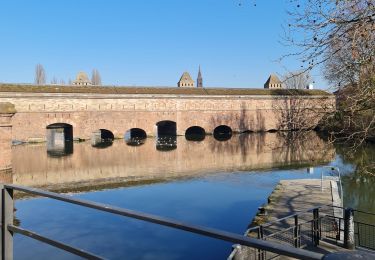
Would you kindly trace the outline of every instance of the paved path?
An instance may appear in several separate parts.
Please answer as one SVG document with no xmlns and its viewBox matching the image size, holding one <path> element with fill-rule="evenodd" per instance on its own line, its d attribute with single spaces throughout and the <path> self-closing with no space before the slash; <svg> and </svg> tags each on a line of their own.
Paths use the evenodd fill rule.
<svg viewBox="0 0 375 260">
<path fill-rule="evenodd" d="M 267 222 L 282 218 L 292 214 L 310 209 L 319 206 L 328 205 L 332 205 L 332 198 L 331 183 L 329 180 L 309 179 L 298 179 L 296 180 L 281 180 L 269 198 L 269 202 L 266 207 L 268 214 L 267 218 L 262 218 Z"/>
<path fill-rule="evenodd" d="M 250 226 L 256 226 L 270 222 L 297 213 L 303 212 L 315 207 L 342 203 L 337 201 L 337 186 L 335 182 L 329 180 L 311 179 L 299 179 L 295 180 L 282 180 L 276 187 L 268 200 L 268 204 L 264 206 L 267 213 L 266 215 L 257 215 Z M 311 221 L 302 226 L 300 230 L 302 238 L 301 243 L 306 245 L 305 249 L 324 254 L 331 252 L 343 251 L 346 250 L 333 243 L 328 243 L 321 241 L 319 247 L 315 247 L 311 246 L 311 222 L 313 215 L 311 211 L 310 213 L 299 215 L 298 219 L 300 224 L 309 221 Z M 264 232 L 264 237 L 279 231 L 294 227 L 294 218 L 289 218 L 285 220 L 277 222 L 269 226 L 265 225 Z M 268 238 L 266 240 L 293 245 L 293 228 L 287 231 Z M 255 259 L 254 250 L 242 247 L 233 259 Z M 334 214 L 332 207 L 321 211 L 330 215 Z M 257 237 L 257 230 L 248 234 L 248 236 Z M 280 257 L 277 259 L 291 259 L 287 257 Z M 328 223 L 327 227 L 331 228 L 332 223 Z M 267 258 L 272 255 L 267 254 Z"/>
</svg>

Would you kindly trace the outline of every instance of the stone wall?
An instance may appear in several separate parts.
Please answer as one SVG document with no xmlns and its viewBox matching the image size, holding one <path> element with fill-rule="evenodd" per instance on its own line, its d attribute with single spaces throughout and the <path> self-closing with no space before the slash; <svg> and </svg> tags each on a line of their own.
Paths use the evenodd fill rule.
<svg viewBox="0 0 375 260">
<path fill-rule="evenodd" d="M 156 132 L 156 123 L 163 120 L 169 120 L 177 123 L 177 135 L 183 135 L 189 126 L 202 126 L 207 133 L 212 133 L 218 125 L 228 125 L 234 132 L 253 131 L 264 131 L 290 128 L 290 126 L 284 122 L 290 119 L 291 108 L 299 110 L 299 117 L 308 118 L 306 127 L 313 127 L 326 111 L 334 108 L 334 96 L 272 96 L 250 95 L 238 96 L 212 95 L 208 96 L 178 95 L 116 94 L 61 93 L 21 93 L 1 92 L 0 97 L 0 102 L 13 102 L 18 112 L 13 119 L 13 139 L 25 141 L 35 138 L 46 140 L 46 128 L 49 124 L 58 123 L 67 123 L 72 125 L 74 136 L 85 139 L 89 138 L 93 132 L 99 129 L 106 129 L 112 131 L 116 137 L 122 137 L 126 131 L 132 128 L 143 128 L 149 136 L 154 136 Z M 290 105 L 298 99 L 298 108 Z"/>
<path fill-rule="evenodd" d="M 11 119 L 15 112 L 16 112 L 13 105 L 9 103 L 0 103 L 0 174 L 3 175 L 5 171 L 11 168 L 11 151 L 12 129 L 12 124 Z"/>
</svg>

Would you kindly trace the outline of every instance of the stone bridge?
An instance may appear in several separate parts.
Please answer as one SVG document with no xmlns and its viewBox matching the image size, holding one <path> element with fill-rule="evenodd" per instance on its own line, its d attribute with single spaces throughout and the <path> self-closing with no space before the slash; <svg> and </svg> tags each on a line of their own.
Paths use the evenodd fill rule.
<svg viewBox="0 0 375 260">
<path fill-rule="evenodd" d="M 48 129 L 61 127 L 65 129 L 75 138 L 88 139 L 96 132 L 100 130 L 105 131 L 116 138 L 123 138 L 125 134 L 131 130 L 137 130 L 149 136 L 154 136 L 166 134 L 179 135 L 185 135 L 186 131 L 197 132 L 203 131 L 208 134 L 212 134 L 216 131 L 229 131 L 233 132 L 287 130 L 295 128 L 309 128 L 314 127 L 323 114 L 334 108 L 334 96 L 321 90 L 281 90 L 259 89 L 223 89 L 207 88 L 203 89 L 123 87 L 84 87 L 50 86 L 4 85 L 0 86 L 0 102 L 8 102 L 13 103 L 17 112 L 12 118 L 12 139 L 22 141 L 42 141 L 46 140 Z"/>
</svg>

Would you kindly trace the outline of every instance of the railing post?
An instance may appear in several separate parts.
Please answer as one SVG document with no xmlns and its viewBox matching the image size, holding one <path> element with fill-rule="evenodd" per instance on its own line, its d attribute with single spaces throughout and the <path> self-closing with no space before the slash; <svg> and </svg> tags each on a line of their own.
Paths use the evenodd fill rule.
<svg viewBox="0 0 375 260">
<path fill-rule="evenodd" d="M 1 184 L 1 208 L 0 206 L 1 212 L 1 225 L 2 223 L 1 230 L 1 253 L 2 259 L 11 260 L 13 259 L 13 232 L 9 231 L 7 227 L 9 224 L 13 224 L 14 205 L 13 198 L 13 190 L 5 188 L 3 184 Z"/>
<path fill-rule="evenodd" d="M 355 247 L 354 228 L 354 222 L 353 209 L 349 208 L 346 208 L 344 212 L 344 247 L 348 249 L 353 250 Z M 360 235 L 358 232 L 358 236 L 360 236 Z"/>
<path fill-rule="evenodd" d="M 319 244 L 320 237 L 319 222 L 319 208 L 317 208 L 313 210 L 313 238 L 314 246 L 318 246 Z"/>
<path fill-rule="evenodd" d="M 263 240 L 264 238 L 263 226 L 261 224 L 258 229 L 258 239 L 259 239 Z M 259 258 L 260 260 L 264 260 L 265 258 L 265 251 L 261 249 L 259 249 Z"/>
<path fill-rule="evenodd" d="M 294 237 L 294 246 L 297 248 L 301 247 L 300 246 L 299 228 L 298 217 L 298 215 L 295 215 L 294 218 L 294 235 L 293 233 Z"/>
</svg>

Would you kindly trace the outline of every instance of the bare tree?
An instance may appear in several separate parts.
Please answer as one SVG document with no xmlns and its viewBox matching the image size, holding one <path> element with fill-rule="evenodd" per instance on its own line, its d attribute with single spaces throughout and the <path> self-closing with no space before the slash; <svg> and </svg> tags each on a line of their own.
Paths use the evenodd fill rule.
<svg viewBox="0 0 375 260">
<path fill-rule="evenodd" d="M 52 79 L 50 84 L 53 85 L 57 85 L 58 83 L 58 81 L 56 77 L 54 76 Z"/>
<path fill-rule="evenodd" d="M 92 74 L 92 80 L 91 78 L 92 85 L 102 85 L 101 78 L 99 71 L 97 69 L 93 69 Z"/>
<path fill-rule="evenodd" d="M 46 77 L 44 68 L 41 64 L 37 64 L 35 68 L 35 78 L 34 83 L 37 85 L 42 85 L 46 84 Z"/>
<path fill-rule="evenodd" d="M 299 131 L 303 132 L 305 131 L 314 129 L 318 124 L 321 119 L 327 114 L 334 112 L 334 101 L 331 96 L 322 96 L 319 98 L 312 99 L 307 95 L 299 95 L 296 89 L 296 93 L 290 93 L 291 95 L 288 97 L 274 97 L 272 106 L 276 114 L 276 119 L 278 120 L 279 130 L 295 131 Z M 293 90 L 288 90 L 290 92 Z"/>
<path fill-rule="evenodd" d="M 309 84 L 312 83 L 312 77 L 311 77 L 309 72 L 307 71 L 294 71 L 296 72 L 291 72 L 286 74 L 283 78 L 283 83 L 287 89 L 306 89 Z"/>
<path fill-rule="evenodd" d="M 72 84 L 72 81 L 69 77 L 68 84 L 69 85 L 71 86 Z"/>
<path fill-rule="evenodd" d="M 60 85 L 65 85 L 65 82 L 62 78 L 60 81 Z"/>
<path fill-rule="evenodd" d="M 291 7 L 289 11 L 290 20 L 284 42 L 299 48 L 297 52 L 288 54 L 284 57 L 295 56 L 301 58 L 303 71 L 308 71 L 317 66 L 323 69 L 326 79 L 335 86 L 337 97 L 337 111 L 326 117 L 323 126 L 335 137 L 353 141 L 356 146 L 367 140 L 375 139 L 375 19 L 375 0 L 353 0 L 349 1 L 323 0 L 291 0 Z"/>
</svg>

